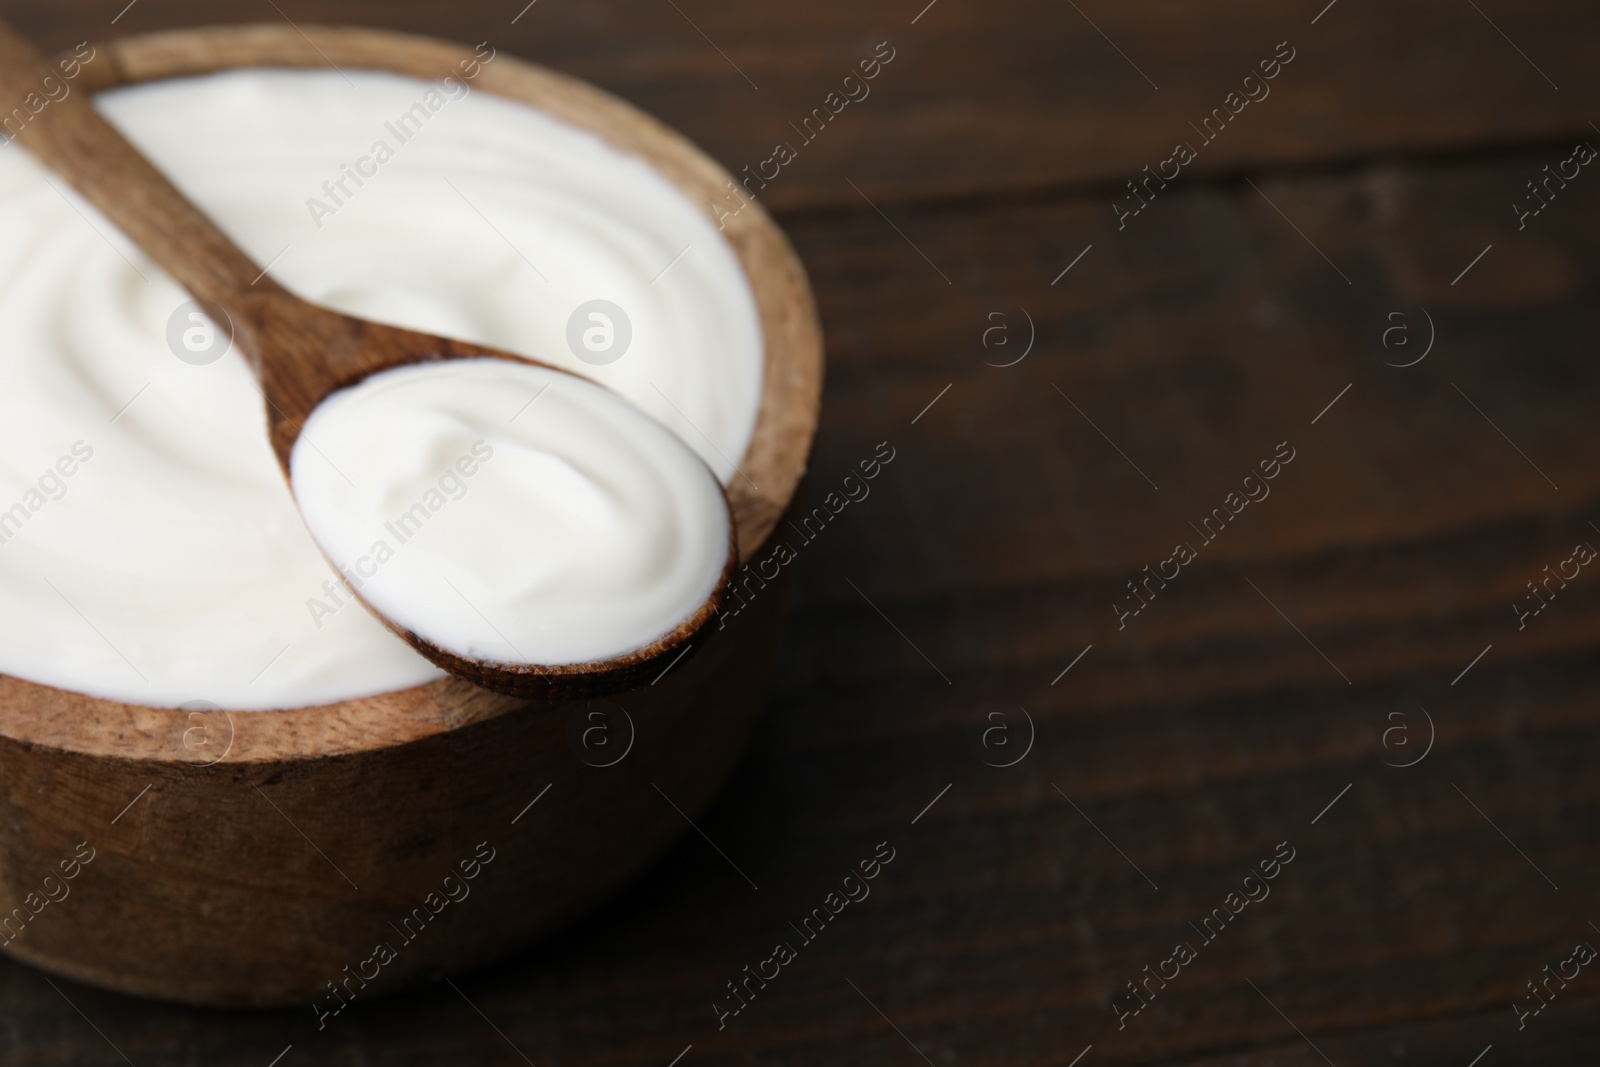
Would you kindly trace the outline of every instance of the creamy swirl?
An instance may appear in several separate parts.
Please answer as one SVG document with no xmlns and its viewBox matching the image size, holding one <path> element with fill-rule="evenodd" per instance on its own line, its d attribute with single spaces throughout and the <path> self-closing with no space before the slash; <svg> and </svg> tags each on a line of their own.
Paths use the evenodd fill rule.
<svg viewBox="0 0 1600 1067">
<path fill-rule="evenodd" d="M 608 661 L 645 648 L 693 616 L 713 593 L 727 562 L 732 527 L 720 484 L 705 463 L 674 434 L 624 399 L 587 380 L 550 369 L 499 359 L 474 359 L 410 366 L 376 375 L 323 401 L 307 421 L 291 455 L 292 487 L 310 532 L 352 586 L 385 617 L 442 649 L 463 657 L 496 663 L 566 665 Z"/>
<path fill-rule="evenodd" d="M 232 710 L 310 705 L 390 691 L 436 678 L 440 673 L 358 606 L 334 607 L 339 581 L 307 533 L 266 441 L 261 397 L 237 351 L 204 363 L 184 346 L 204 339 L 205 324 L 187 317 L 188 296 L 97 213 L 14 144 L 0 149 L 0 599 L 0 672 L 112 699 L 169 707 L 202 699 Z M 701 210 L 645 164 L 540 111 L 474 90 L 376 73 L 255 70 L 155 83 L 102 94 L 100 109 L 273 276 L 298 294 L 341 311 L 517 352 L 581 372 L 611 387 L 679 436 L 726 482 L 753 432 L 761 384 L 761 335 L 752 295 L 736 257 Z M 352 168 L 370 173 L 334 204 L 326 189 Z"/>
</svg>

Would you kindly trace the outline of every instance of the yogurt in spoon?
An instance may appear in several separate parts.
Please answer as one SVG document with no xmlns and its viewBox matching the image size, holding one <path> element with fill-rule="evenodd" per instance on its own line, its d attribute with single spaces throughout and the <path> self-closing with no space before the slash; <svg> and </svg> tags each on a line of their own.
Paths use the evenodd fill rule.
<svg viewBox="0 0 1600 1067">
<path fill-rule="evenodd" d="M 402 632 L 463 660 L 495 665 L 575 666 L 616 660 L 647 650 L 702 614 L 724 580 L 732 558 L 732 522 L 721 485 L 706 464 L 675 434 L 615 394 L 583 378 L 533 364 L 489 358 L 412 365 L 380 373 L 326 399 L 307 421 L 291 455 L 291 485 L 311 533 L 357 595 Z"/>
</svg>

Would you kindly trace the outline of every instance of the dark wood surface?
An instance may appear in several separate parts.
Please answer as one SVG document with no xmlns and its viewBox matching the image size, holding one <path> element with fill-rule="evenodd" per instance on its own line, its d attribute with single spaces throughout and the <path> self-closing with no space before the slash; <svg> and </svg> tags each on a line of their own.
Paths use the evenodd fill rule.
<svg viewBox="0 0 1600 1067">
<path fill-rule="evenodd" d="M 521 3 L 279 3 L 292 19 L 359 22 L 482 41 L 590 79 L 661 115 L 735 169 L 755 160 L 883 39 L 897 58 L 768 191 L 817 286 L 831 359 L 809 497 L 817 502 L 883 440 L 897 452 L 870 492 L 800 550 L 788 638 L 766 723 L 747 762 L 694 833 L 628 891 L 555 940 L 453 983 L 353 1009 L 318 1033 L 312 1012 L 203 1012 L 120 998 L 0 961 L 0 1063 L 259 1064 L 344 1064 L 670 1064 L 808 1064 L 1072 1064 L 1287 1064 L 1593 1064 L 1600 1046 L 1600 970 L 1588 966 L 1521 1030 L 1511 1006 L 1581 941 L 1600 944 L 1600 864 L 1596 863 L 1600 576 L 1587 566 L 1520 630 L 1512 606 L 1583 541 L 1598 545 L 1600 174 L 1587 167 L 1521 232 L 1510 204 L 1594 130 L 1596 17 L 1575 3 L 1333 4 L 1276 5 L 964 3 L 874 6 L 538 2 L 512 26 Z M 1110 208 L 1119 191 L 1286 39 L 1298 52 L 1272 88 L 1120 232 Z M 205 21 L 275 18 L 273 8 L 142 0 L 109 27 L 119 6 L 75 1 L 38 9 L 0 2 L 0 11 L 50 45 Z M 897 851 L 872 885 L 720 1032 L 712 1004 L 747 963 L 754 966 L 881 841 Z M 1211 944 L 1191 930 L 1283 841 L 1296 858 Z M 1209 544 L 1191 530 L 1283 442 L 1295 459 Z M 1198 956 L 1120 1031 L 1112 1001 L 1187 939 Z M 1198 555 L 1122 630 L 1112 605 L 1184 540 Z M 980 744 L 995 709 L 1007 709 L 1010 747 Z"/>
</svg>

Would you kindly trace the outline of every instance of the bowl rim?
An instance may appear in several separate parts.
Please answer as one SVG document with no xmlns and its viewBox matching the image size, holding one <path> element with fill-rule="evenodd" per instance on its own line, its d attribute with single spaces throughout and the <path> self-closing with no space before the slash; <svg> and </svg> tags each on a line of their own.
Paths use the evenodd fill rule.
<svg viewBox="0 0 1600 1067">
<path fill-rule="evenodd" d="M 741 565 L 749 562 L 767 542 L 803 478 L 818 423 L 823 371 L 822 334 L 815 301 L 803 267 L 788 240 L 757 200 L 736 195 L 734 177 L 683 135 L 623 99 L 581 80 L 495 49 L 474 80 L 476 89 L 529 105 L 596 134 L 619 151 L 640 158 L 701 207 L 734 251 L 755 298 L 763 339 L 763 381 L 755 428 L 729 489 Z M 87 755 L 196 766 L 329 758 L 393 748 L 523 709 L 533 712 L 565 705 L 497 695 L 454 677 L 388 692 L 320 705 L 256 711 L 202 711 L 124 703 L 0 674 L 0 740 Z M 254 68 L 364 70 L 434 79 L 455 73 L 481 54 L 461 43 L 390 30 L 300 23 L 296 25 L 254 23 L 158 31 L 95 44 L 95 58 L 83 66 L 79 86 L 94 92 L 148 82 Z M 220 758 L 200 759 L 192 742 L 196 730 L 225 732 L 227 744 Z M 730 203 L 743 203 L 735 214 L 715 208 Z"/>
</svg>

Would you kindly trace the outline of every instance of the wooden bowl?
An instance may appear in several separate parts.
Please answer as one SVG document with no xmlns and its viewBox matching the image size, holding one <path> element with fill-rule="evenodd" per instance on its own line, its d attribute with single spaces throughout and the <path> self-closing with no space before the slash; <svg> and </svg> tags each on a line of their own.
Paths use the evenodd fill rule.
<svg viewBox="0 0 1600 1067">
<path fill-rule="evenodd" d="M 784 580 L 762 581 L 750 571 L 746 606 L 697 653 L 655 682 L 596 705 L 517 700 L 456 679 L 322 707 L 236 713 L 137 707 L 0 675 L 0 894 L 2 951 L 60 975 L 125 992 L 214 1005 L 337 1004 L 352 994 L 369 997 L 440 971 L 459 971 L 503 955 L 600 903 L 684 832 L 734 768 L 758 718 L 778 640 Z M 725 233 L 753 288 L 764 333 L 765 377 L 756 430 L 731 491 L 742 562 L 755 557 L 788 507 L 805 467 L 816 424 L 822 373 L 820 328 L 804 271 L 783 235 L 758 204 L 727 219 Z M 82 75 L 89 90 L 244 67 L 379 69 L 435 80 L 473 52 L 464 46 L 383 31 L 267 25 L 158 33 L 106 44 Z M 673 130 L 590 85 L 502 55 L 478 77 L 476 88 L 536 106 L 646 160 L 715 218 L 729 175 Z"/>
</svg>

